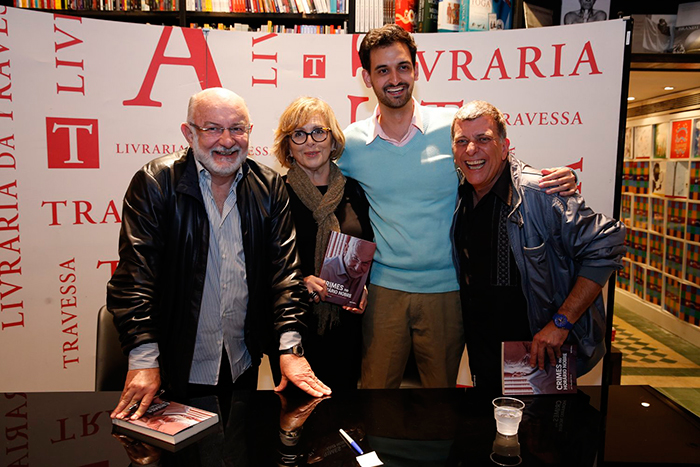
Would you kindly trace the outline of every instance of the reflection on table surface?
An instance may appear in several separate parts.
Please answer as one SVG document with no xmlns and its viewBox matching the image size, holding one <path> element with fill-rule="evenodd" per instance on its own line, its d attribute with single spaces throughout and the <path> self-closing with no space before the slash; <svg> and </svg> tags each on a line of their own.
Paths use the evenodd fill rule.
<svg viewBox="0 0 700 467">
<path fill-rule="evenodd" d="M 295 390 L 279 394 L 269 391 L 232 393 L 229 413 L 223 414 L 221 424 L 207 436 L 173 453 L 113 433 L 109 414 L 119 398 L 119 393 L 7 393 L 0 398 L 5 449 L 0 450 L 1 465 L 64 466 L 158 465 L 207 466 L 213 465 L 242 466 L 357 466 L 354 454 L 337 433 L 341 427 L 366 451 L 375 451 L 386 466 L 471 466 L 488 465 L 559 466 L 700 464 L 700 420 L 651 388 L 643 386 L 611 386 L 605 413 L 605 393 L 598 387 L 582 388 L 576 395 L 520 397 L 526 404 L 518 435 L 510 438 L 497 435 L 491 400 L 499 394 L 481 393 L 474 389 L 433 389 L 365 390 L 335 393 L 330 397 L 315 400 Z M 212 397 L 183 402 L 219 413 L 219 401 Z"/>
</svg>

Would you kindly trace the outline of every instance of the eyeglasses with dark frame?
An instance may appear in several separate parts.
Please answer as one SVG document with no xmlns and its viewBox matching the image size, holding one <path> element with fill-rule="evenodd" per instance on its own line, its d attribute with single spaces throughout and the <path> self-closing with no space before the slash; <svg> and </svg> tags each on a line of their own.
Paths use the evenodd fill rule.
<svg viewBox="0 0 700 467">
<path fill-rule="evenodd" d="M 311 132 L 307 132 L 300 129 L 294 130 L 289 136 L 292 142 L 298 145 L 304 144 L 307 140 L 310 135 L 314 142 L 320 143 L 325 141 L 331 132 L 331 128 L 325 127 L 314 128 Z"/>
<path fill-rule="evenodd" d="M 188 126 L 189 125 L 198 130 L 206 137 L 217 138 L 222 137 L 224 130 L 228 130 L 231 136 L 235 136 L 239 137 L 248 134 L 252 129 L 252 125 L 248 124 L 241 124 L 235 125 L 231 127 L 226 128 L 218 126 L 213 126 L 201 127 L 190 122 L 188 122 Z"/>
</svg>

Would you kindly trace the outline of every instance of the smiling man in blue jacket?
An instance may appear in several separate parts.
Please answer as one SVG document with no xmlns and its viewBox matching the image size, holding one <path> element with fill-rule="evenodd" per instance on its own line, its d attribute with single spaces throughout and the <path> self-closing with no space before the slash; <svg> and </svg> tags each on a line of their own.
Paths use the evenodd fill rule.
<svg viewBox="0 0 700 467">
<path fill-rule="evenodd" d="M 511 156 L 503 114 L 495 107 L 484 101 L 474 101 L 465 105 L 456 113 L 452 126 L 452 146 L 455 162 L 463 174 L 453 226 L 454 259 L 458 270 L 466 339 L 471 371 L 476 387 L 501 388 L 501 341 L 532 341 L 530 366 L 543 368 L 547 359 L 552 365 L 561 354 L 560 346 L 565 342 L 578 345 L 577 368 L 579 376 L 589 371 L 605 354 L 605 311 L 601 290 L 615 270 L 621 268 L 621 259 L 624 254 L 625 229 L 622 223 L 590 209 L 579 194 L 564 198 L 556 194 L 547 194 L 538 184 L 541 173 Z"/>
</svg>

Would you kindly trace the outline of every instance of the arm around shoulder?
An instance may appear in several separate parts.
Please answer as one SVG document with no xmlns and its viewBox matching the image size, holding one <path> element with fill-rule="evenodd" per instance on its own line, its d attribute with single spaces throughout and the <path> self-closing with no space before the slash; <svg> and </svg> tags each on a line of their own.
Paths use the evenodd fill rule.
<svg viewBox="0 0 700 467">
<path fill-rule="evenodd" d="M 626 229 L 623 223 L 604 214 L 595 212 L 586 205 L 584 199 L 578 195 L 564 199 L 563 209 L 560 213 L 561 238 L 569 255 L 580 265 L 584 276 L 600 284 L 605 282 L 612 272 L 622 267 L 622 258 L 626 252 L 624 244 L 626 233 Z"/>
</svg>

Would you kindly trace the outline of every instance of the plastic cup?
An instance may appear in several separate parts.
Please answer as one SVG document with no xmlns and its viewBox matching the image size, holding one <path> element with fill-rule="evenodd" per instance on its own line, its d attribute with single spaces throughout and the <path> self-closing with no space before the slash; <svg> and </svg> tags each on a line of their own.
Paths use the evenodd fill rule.
<svg viewBox="0 0 700 467">
<path fill-rule="evenodd" d="M 520 465 L 522 463 L 522 459 L 520 455 L 520 446 L 518 438 L 518 435 L 512 436 L 506 436 L 497 432 L 493 445 L 493 451 L 490 457 L 494 464 L 504 467 L 508 467 Z"/>
<path fill-rule="evenodd" d="M 525 405 L 523 402 L 517 399 L 509 397 L 500 397 L 493 400 L 494 412 L 497 428 L 497 432 L 506 436 L 512 436 L 517 434 L 519 424 L 522 418 L 522 412 Z"/>
</svg>

